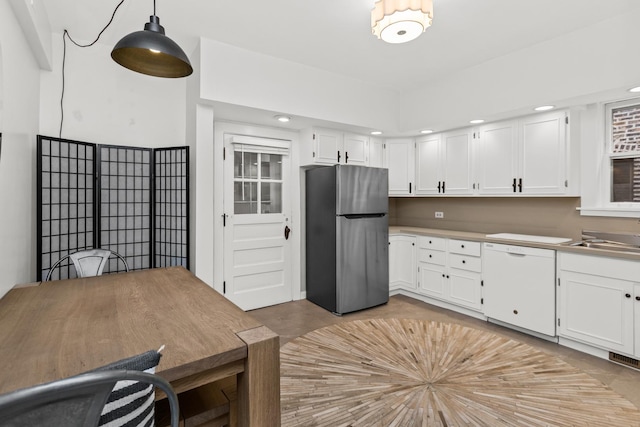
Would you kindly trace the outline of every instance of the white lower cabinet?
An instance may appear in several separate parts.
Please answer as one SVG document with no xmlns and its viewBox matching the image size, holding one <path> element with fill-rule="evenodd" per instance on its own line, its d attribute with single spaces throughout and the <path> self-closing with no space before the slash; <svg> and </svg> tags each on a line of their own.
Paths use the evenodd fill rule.
<svg viewBox="0 0 640 427">
<path fill-rule="evenodd" d="M 416 237 L 412 235 L 407 235 L 393 234 L 389 236 L 389 276 L 390 290 L 401 289 L 416 290 Z"/>
<path fill-rule="evenodd" d="M 634 317 L 634 307 L 640 304 L 634 297 L 640 295 L 640 287 L 637 282 L 640 278 L 640 263 L 628 260 L 564 253 L 559 253 L 558 258 L 558 304 L 559 308 L 558 323 L 558 335 L 614 352 L 630 355 L 640 355 L 639 346 L 640 339 L 638 326 L 640 315 L 640 308 L 635 308 L 636 313 Z"/>
<path fill-rule="evenodd" d="M 482 279 L 481 272 L 480 243 L 460 240 L 418 236 L 418 291 L 423 294 L 455 305 L 478 311 L 481 311 L 481 283 Z"/>
<path fill-rule="evenodd" d="M 640 357 L 640 285 L 635 284 L 634 287 L 634 304 L 635 306 L 634 311 L 634 315 L 635 323 L 634 321 L 635 339 L 635 351 L 634 353 L 636 357 Z"/>
</svg>

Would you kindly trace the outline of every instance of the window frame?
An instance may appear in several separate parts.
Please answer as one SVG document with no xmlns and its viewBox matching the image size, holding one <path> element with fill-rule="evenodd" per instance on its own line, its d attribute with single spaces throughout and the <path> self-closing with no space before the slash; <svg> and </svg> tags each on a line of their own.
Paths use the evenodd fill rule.
<svg viewBox="0 0 640 427">
<path fill-rule="evenodd" d="M 583 152 L 581 156 L 581 196 L 582 200 L 580 210 L 581 215 L 586 216 L 616 217 L 627 218 L 640 218 L 640 202 L 612 202 L 613 180 L 612 160 L 616 159 L 640 157 L 640 151 L 614 155 L 612 147 L 612 122 L 611 113 L 613 109 L 634 105 L 640 105 L 640 97 L 603 101 L 591 106 L 586 110 L 593 108 L 593 117 L 588 114 L 582 118 L 587 119 L 587 123 L 583 123 L 582 128 L 583 137 L 580 145 Z M 591 159 L 583 153 L 591 150 L 595 153 Z"/>
</svg>

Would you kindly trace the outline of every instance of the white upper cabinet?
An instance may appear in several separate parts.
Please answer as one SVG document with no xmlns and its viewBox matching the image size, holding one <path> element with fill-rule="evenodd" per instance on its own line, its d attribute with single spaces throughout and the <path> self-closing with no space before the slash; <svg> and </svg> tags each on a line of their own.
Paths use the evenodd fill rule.
<svg viewBox="0 0 640 427">
<path fill-rule="evenodd" d="M 564 112 L 554 112 L 508 121 L 488 124 L 480 128 L 476 183 L 480 194 L 541 194 L 567 194 L 567 128 L 566 123 L 567 117 Z"/>
<path fill-rule="evenodd" d="M 369 166 L 373 167 L 377 167 L 381 168 L 386 167 L 385 160 L 385 145 L 382 139 L 376 138 L 370 138 L 369 145 Z"/>
<path fill-rule="evenodd" d="M 342 153 L 340 153 L 339 163 L 358 165 L 368 165 L 369 147 L 369 137 L 361 135 L 348 133 L 344 133 L 343 138 L 343 142 Z"/>
<path fill-rule="evenodd" d="M 468 128 L 455 131 L 426 136 L 418 139 L 416 143 L 416 195 L 426 195 L 469 194 L 473 193 L 471 178 L 472 162 L 472 145 L 473 133 Z"/>
<path fill-rule="evenodd" d="M 420 138 L 416 140 L 416 195 L 427 195 L 440 194 L 441 190 L 440 180 L 441 182 L 441 135 L 437 134 Z"/>
<path fill-rule="evenodd" d="M 480 194 L 513 194 L 517 188 L 514 183 L 518 173 L 518 157 L 516 125 L 516 121 L 510 121 L 489 124 L 479 129 L 480 138 L 478 150 L 477 167 L 478 174 L 476 179 Z"/>
<path fill-rule="evenodd" d="M 318 128 L 313 128 L 308 136 L 303 131 L 303 139 L 310 139 L 311 143 L 310 147 L 305 156 L 303 153 L 303 162 L 307 164 L 343 164 L 368 165 L 369 147 L 369 137 L 361 135 L 346 133 L 330 129 Z"/>
<path fill-rule="evenodd" d="M 566 113 L 554 113 L 526 118 L 520 121 L 519 129 L 520 133 L 519 138 L 522 152 L 521 161 L 521 192 L 529 194 L 558 194 L 565 193 L 568 185 L 566 181 Z"/>
<path fill-rule="evenodd" d="M 413 195 L 415 190 L 414 185 L 414 167 L 415 163 L 414 158 L 415 148 L 415 144 L 413 140 L 409 138 L 404 138 L 400 139 L 392 139 L 386 140 L 386 147 L 389 187 L 389 196 L 404 196 Z"/>
</svg>

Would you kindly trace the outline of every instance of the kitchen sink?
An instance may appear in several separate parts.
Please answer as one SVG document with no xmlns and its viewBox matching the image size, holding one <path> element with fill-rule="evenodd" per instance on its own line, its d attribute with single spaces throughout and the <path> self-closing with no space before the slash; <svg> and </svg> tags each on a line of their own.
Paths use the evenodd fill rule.
<svg viewBox="0 0 640 427">
<path fill-rule="evenodd" d="M 568 246 L 586 247 L 589 248 L 622 252 L 636 253 L 640 254 L 640 247 L 631 245 L 623 244 L 614 242 L 586 240 L 584 241 L 576 242 L 568 244 Z"/>
</svg>

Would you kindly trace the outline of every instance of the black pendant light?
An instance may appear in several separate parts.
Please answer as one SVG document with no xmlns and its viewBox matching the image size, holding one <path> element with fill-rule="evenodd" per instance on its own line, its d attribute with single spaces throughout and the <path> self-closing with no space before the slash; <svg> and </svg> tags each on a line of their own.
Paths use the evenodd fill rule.
<svg viewBox="0 0 640 427">
<path fill-rule="evenodd" d="M 119 64 L 129 69 L 140 73 L 159 77 L 176 78 L 189 76 L 194 71 L 187 56 L 184 52 L 175 42 L 165 35 L 164 28 L 160 25 L 160 21 L 156 14 L 154 1 L 154 10 L 149 23 L 145 23 L 144 30 L 131 33 L 121 39 L 115 46 L 111 53 L 112 58 Z"/>
</svg>

